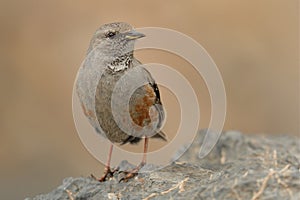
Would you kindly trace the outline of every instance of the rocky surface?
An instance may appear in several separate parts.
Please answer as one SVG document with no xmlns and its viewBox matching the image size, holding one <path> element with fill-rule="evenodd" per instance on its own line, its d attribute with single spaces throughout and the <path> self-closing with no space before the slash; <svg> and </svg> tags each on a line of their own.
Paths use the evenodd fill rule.
<svg viewBox="0 0 300 200">
<path fill-rule="evenodd" d="M 33 200 L 52 199 L 69 199 L 73 200 L 86 199 L 194 199 L 284 199 L 300 199 L 300 172 L 299 168 L 300 152 L 300 145 L 299 138 L 290 136 L 270 136 L 266 137 L 257 135 L 244 135 L 239 132 L 234 131 L 230 131 L 223 133 L 218 143 L 210 154 L 203 159 L 199 159 L 197 155 L 202 142 L 205 131 L 200 131 L 192 146 L 186 151 L 182 157 L 171 165 L 160 170 L 149 173 L 143 173 L 132 179 L 127 182 L 118 182 L 118 177 L 122 173 L 115 173 L 112 179 L 102 183 L 98 182 L 91 178 L 79 177 L 81 178 L 66 178 L 61 186 L 49 193 L 36 196 Z M 183 147 L 178 151 L 183 151 L 187 149 Z M 126 166 L 126 161 L 121 164 Z"/>
</svg>

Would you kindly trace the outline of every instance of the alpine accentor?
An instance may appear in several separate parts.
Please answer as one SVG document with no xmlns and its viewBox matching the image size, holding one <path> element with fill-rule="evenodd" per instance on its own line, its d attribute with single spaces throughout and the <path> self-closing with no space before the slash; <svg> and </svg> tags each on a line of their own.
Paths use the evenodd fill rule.
<svg viewBox="0 0 300 200">
<path fill-rule="evenodd" d="M 161 103 L 159 91 L 157 85 L 149 72 L 144 68 L 140 66 L 142 64 L 133 56 L 134 44 L 136 40 L 145 36 L 145 35 L 134 30 L 128 23 L 118 22 L 103 25 L 96 31 L 90 43 L 85 61 L 78 72 L 76 86 L 76 90 L 80 100 L 83 111 L 92 126 L 95 128 L 96 132 L 107 138 L 113 143 L 125 144 L 128 143 L 133 144 L 137 143 L 144 137 L 144 152 L 142 162 L 125 177 L 125 181 L 134 176 L 146 162 L 146 157 L 148 145 L 148 137 L 160 138 L 166 140 L 165 134 L 160 131 L 164 117 L 164 111 Z M 113 173 L 110 167 L 110 161 L 113 148 L 113 144 L 111 144 L 107 163 L 104 174 L 98 181 L 105 181 L 107 175 Z M 121 95 L 127 95 L 131 88 L 135 88 L 134 84 L 144 83 L 135 89 L 132 94 L 128 103 L 122 104 L 124 100 Z M 129 114 L 132 124 L 125 120 L 115 120 L 124 118 L 126 114 Z M 119 126 L 131 126 L 130 133 Z M 151 127 L 152 133 L 142 130 Z M 118 112 L 113 112 L 114 105 Z M 127 110 L 128 113 L 123 112 Z"/>
</svg>

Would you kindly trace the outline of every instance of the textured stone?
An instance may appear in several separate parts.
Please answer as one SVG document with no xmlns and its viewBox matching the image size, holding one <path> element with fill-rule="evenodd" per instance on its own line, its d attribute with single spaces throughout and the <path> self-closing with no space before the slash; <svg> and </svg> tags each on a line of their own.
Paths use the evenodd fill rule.
<svg viewBox="0 0 300 200">
<path fill-rule="evenodd" d="M 168 167 L 149 173 L 143 173 L 128 182 L 123 182 L 119 183 L 117 177 L 121 173 L 115 173 L 113 178 L 109 181 L 100 183 L 91 178 L 66 178 L 61 186 L 47 194 L 39 195 L 33 198 L 34 200 L 45 199 L 158 199 L 300 199 L 300 172 L 299 168 L 300 148 L 299 138 L 291 136 L 274 136 L 244 135 L 236 131 L 228 131 L 224 133 L 211 153 L 203 159 L 199 159 L 197 155 L 202 142 L 205 131 L 200 131 L 194 142 L 181 158 Z M 130 165 L 123 161 L 122 166 Z M 183 147 L 178 151 L 183 151 L 187 149 Z"/>
</svg>

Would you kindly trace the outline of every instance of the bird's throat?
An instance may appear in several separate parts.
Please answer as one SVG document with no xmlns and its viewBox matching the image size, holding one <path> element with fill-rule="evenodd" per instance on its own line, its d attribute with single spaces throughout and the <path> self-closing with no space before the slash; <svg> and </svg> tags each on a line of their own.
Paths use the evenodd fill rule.
<svg viewBox="0 0 300 200">
<path fill-rule="evenodd" d="M 108 63 L 108 68 L 114 72 L 122 71 L 128 69 L 131 65 L 133 58 L 133 53 L 131 52 L 126 54 L 125 54 L 116 58 L 109 64 Z"/>
</svg>

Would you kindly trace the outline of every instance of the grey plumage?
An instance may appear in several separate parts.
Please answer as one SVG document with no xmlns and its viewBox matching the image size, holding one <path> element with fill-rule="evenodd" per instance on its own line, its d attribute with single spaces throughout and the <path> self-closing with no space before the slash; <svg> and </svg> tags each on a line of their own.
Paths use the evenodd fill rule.
<svg viewBox="0 0 300 200">
<path fill-rule="evenodd" d="M 156 137 L 166 140 L 165 135 L 160 131 L 164 117 L 164 113 L 158 88 L 150 73 L 144 68 L 140 66 L 140 62 L 133 57 L 134 41 L 144 35 L 134 31 L 132 27 L 125 23 L 112 23 L 101 26 L 95 33 L 91 41 L 88 49 L 86 58 L 78 73 L 76 85 L 76 90 L 84 112 L 90 123 L 98 133 L 108 138 L 111 142 L 124 144 L 128 142 L 131 143 L 137 143 L 143 137 Z M 132 94 L 129 101 L 129 108 L 124 100 L 123 96 L 135 88 L 135 84 L 140 84 L 143 83 L 143 86 L 138 87 Z M 130 115 L 131 119 L 135 124 L 131 125 L 128 121 L 122 122 L 123 118 L 126 114 Z M 117 125 L 121 123 L 129 128 L 130 133 L 123 130 Z M 114 119 L 111 106 L 115 106 L 118 112 Z"/>
</svg>

